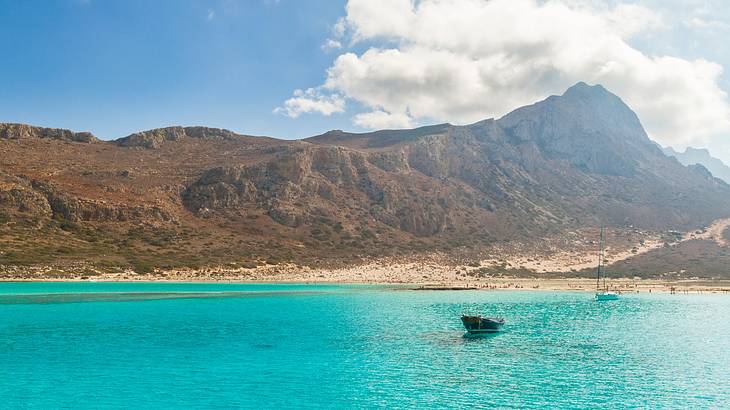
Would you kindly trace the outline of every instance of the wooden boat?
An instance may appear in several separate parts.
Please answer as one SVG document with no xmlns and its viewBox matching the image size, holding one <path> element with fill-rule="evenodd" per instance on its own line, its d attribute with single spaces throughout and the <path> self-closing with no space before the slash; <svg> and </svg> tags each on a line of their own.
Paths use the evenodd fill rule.
<svg viewBox="0 0 730 410">
<path fill-rule="evenodd" d="M 596 292 L 595 297 L 596 301 L 605 301 L 616 300 L 619 298 L 618 293 L 610 291 L 606 282 L 605 268 L 604 264 L 605 260 L 604 253 L 604 228 L 601 227 L 599 245 L 599 253 L 597 273 Z M 603 277 L 603 286 L 601 286 L 601 277 Z"/>
<path fill-rule="evenodd" d="M 494 318 L 478 316 L 462 315 L 461 320 L 467 332 L 473 334 L 496 332 L 501 329 L 505 322 L 504 318 Z"/>
</svg>

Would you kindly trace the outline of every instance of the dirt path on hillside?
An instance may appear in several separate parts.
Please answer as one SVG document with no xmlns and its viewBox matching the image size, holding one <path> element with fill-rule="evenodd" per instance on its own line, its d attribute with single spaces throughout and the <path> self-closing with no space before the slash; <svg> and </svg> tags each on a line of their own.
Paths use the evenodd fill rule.
<svg viewBox="0 0 730 410">
<path fill-rule="evenodd" d="M 719 246 L 724 247 L 728 245 L 728 243 L 723 234 L 730 226 L 730 218 L 717 220 L 710 225 L 704 232 L 699 234 L 695 233 L 689 233 L 682 241 L 691 240 L 714 240 Z"/>
<path fill-rule="evenodd" d="M 519 255 L 504 258 L 511 269 L 517 268 L 530 270 L 541 273 L 548 272 L 565 272 L 578 271 L 595 267 L 597 263 L 597 254 L 593 251 L 578 251 L 565 249 L 539 258 Z M 609 264 L 615 264 L 663 247 L 665 243 L 658 235 L 650 238 L 646 238 L 643 242 L 621 249 L 609 245 L 605 251 Z M 728 246 L 728 242 L 723 235 L 726 229 L 730 228 L 730 218 L 716 220 L 703 231 L 691 231 L 683 234 L 680 242 L 695 240 L 713 240 L 721 247 Z M 482 262 L 483 266 L 496 267 L 502 262 L 495 260 L 487 260 Z"/>
</svg>

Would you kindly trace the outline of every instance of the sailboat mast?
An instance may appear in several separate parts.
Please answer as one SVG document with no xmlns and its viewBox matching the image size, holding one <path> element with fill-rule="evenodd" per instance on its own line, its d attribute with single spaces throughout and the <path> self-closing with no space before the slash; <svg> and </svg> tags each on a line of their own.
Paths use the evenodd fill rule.
<svg viewBox="0 0 730 410">
<path fill-rule="evenodd" d="M 596 289 L 600 288 L 601 269 L 603 261 L 603 248 L 604 232 L 604 228 L 602 227 L 600 228 L 599 251 L 598 265 L 597 272 L 596 285 Z"/>
</svg>

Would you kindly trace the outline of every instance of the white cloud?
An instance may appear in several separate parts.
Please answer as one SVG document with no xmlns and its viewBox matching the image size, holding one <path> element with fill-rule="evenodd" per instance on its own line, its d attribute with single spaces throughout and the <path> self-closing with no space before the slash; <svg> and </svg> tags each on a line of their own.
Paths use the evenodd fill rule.
<svg viewBox="0 0 730 410">
<path fill-rule="evenodd" d="M 689 60 L 671 56 L 646 54 L 629 44 L 630 39 L 649 30 L 666 29 L 660 13 L 636 4 L 597 5 L 592 1 L 548 0 L 348 0 L 345 17 L 334 30 L 365 49 L 362 53 L 344 52 L 335 59 L 315 101 L 326 101 L 327 93 L 357 101 L 367 111 L 355 113 L 354 122 L 362 127 L 406 126 L 432 120 L 467 123 L 490 117 L 498 117 L 519 106 L 532 103 L 551 94 L 559 93 L 578 81 L 602 84 L 623 98 L 638 113 L 649 133 L 664 144 L 698 144 L 722 133 L 730 133 L 730 105 L 727 94 L 717 85 L 723 69 L 719 64 L 705 60 Z M 344 102 L 336 107 L 344 109 Z"/>
<path fill-rule="evenodd" d="M 328 51 L 340 49 L 342 48 L 342 45 L 340 41 L 331 39 L 327 39 L 323 45 L 321 47 L 324 51 Z"/>
<path fill-rule="evenodd" d="M 603 16 L 613 31 L 625 38 L 627 38 L 644 31 L 666 29 L 666 25 L 659 14 L 645 7 L 634 4 L 620 4 L 613 8 L 604 12 Z M 588 14 L 592 11 L 587 10 Z"/>
<path fill-rule="evenodd" d="M 336 38 L 340 38 L 344 36 L 346 32 L 347 28 L 347 23 L 345 19 L 344 18 L 340 18 L 332 28 L 332 32 L 333 34 Z"/>
<path fill-rule="evenodd" d="M 396 129 L 413 127 L 413 122 L 409 115 L 402 113 L 390 113 L 380 110 L 374 110 L 374 111 L 357 114 L 353 119 L 354 123 L 364 128 L 379 129 Z"/>
<path fill-rule="evenodd" d="M 211 21 L 216 17 L 216 13 L 215 10 L 211 9 L 208 9 L 207 13 L 206 18 L 207 21 Z"/>
<path fill-rule="evenodd" d="M 345 111 L 345 102 L 343 98 L 336 94 L 322 94 L 318 89 L 310 88 L 306 90 L 294 90 L 293 97 L 284 102 L 283 107 L 278 107 L 273 111 L 293 118 L 297 118 L 304 113 L 318 113 L 327 116 Z"/>
<path fill-rule="evenodd" d="M 703 29 L 715 29 L 726 30 L 730 29 L 730 23 L 722 21 L 716 20 L 709 20 L 702 17 L 697 16 L 693 16 L 684 22 L 689 27 Z"/>
</svg>

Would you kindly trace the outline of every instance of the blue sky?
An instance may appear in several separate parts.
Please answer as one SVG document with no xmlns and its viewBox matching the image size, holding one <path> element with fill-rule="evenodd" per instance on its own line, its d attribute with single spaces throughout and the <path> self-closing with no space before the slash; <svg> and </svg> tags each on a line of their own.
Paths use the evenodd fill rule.
<svg viewBox="0 0 730 410">
<path fill-rule="evenodd" d="M 173 124 L 217 126 L 255 135 L 263 134 L 289 138 L 310 136 L 328 129 L 350 127 L 350 120 L 344 115 L 328 117 L 304 116 L 295 120 L 272 112 L 298 87 L 322 82 L 333 57 L 321 49 L 334 23 L 344 12 L 344 2 L 328 0 L 288 1 L 247 0 L 243 1 L 144 0 L 107 1 L 93 0 L 21 1 L 0 0 L 0 54 L 4 57 L 0 67 L 0 122 L 15 122 L 91 131 L 101 138 L 117 138 L 135 131 Z"/>
<path fill-rule="evenodd" d="M 102 139 L 118 138 L 136 131 L 171 125 L 202 125 L 226 128 L 242 133 L 292 139 L 315 135 L 331 129 L 354 130 L 409 127 L 438 122 L 463 124 L 500 115 L 560 92 L 579 81 L 602 84 L 620 96 L 636 111 L 650 136 L 663 145 L 706 147 L 723 160 L 730 161 L 730 46 L 730 7 L 722 0 L 155 0 L 0 0 L 0 121 L 91 131 Z"/>
</svg>

